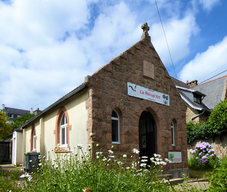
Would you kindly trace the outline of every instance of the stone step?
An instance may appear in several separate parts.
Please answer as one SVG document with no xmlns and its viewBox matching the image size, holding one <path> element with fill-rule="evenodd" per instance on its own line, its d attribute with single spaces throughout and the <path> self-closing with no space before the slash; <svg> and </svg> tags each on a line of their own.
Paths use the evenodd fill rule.
<svg viewBox="0 0 227 192">
<path fill-rule="evenodd" d="M 174 179 L 169 179 L 170 184 L 176 184 L 183 183 L 184 179 L 182 178 L 172 178 Z"/>
<path fill-rule="evenodd" d="M 167 180 L 172 178 L 172 174 L 162 174 L 157 176 L 160 178 L 164 178 L 167 179 Z"/>
</svg>

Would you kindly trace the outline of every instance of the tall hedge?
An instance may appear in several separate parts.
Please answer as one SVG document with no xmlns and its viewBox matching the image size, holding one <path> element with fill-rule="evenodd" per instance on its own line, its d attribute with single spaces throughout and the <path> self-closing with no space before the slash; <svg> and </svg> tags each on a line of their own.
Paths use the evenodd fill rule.
<svg viewBox="0 0 227 192">
<path fill-rule="evenodd" d="M 223 133 L 227 133 L 227 99 L 224 101 L 222 101 L 212 109 L 211 114 L 210 114 L 208 122 L 211 127 L 212 127 L 212 133 L 216 135 L 221 135 Z"/>
<path fill-rule="evenodd" d="M 208 139 L 209 137 L 222 136 L 225 134 L 227 134 L 227 99 L 224 101 L 220 101 L 220 103 L 215 106 L 214 109 L 211 110 L 211 113 L 207 122 L 195 123 L 191 121 L 192 122 L 187 123 L 187 139 L 189 144 L 196 139 Z"/>
</svg>

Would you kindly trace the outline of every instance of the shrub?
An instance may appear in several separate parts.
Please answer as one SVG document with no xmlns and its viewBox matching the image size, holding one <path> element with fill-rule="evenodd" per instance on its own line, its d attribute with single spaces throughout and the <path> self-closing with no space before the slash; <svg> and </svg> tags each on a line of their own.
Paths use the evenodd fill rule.
<svg viewBox="0 0 227 192">
<path fill-rule="evenodd" d="M 108 191 L 116 192 L 125 191 L 167 191 L 167 184 L 163 180 L 159 179 L 158 174 L 160 173 L 162 166 L 167 163 L 161 160 L 160 155 L 156 154 L 154 158 L 151 159 L 151 166 L 147 165 L 148 157 L 144 156 L 138 163 L 135 159 L 139 150 L 134 150 L 135 154 L 132 154 L 131 162 L 127 162 L 126 154 L 122 155 L 120 159 L 115 156 L 114 151 L 110 150 L 108 156 L 104 156 L 101 150 L 94 153 L 96 159 L 92 159 L 88 153 L 80 153 L 84 155 L 81 156 L 73 151 L 66 154 L 59 154 L 55 160 L 50 161 L 40 157 L 40 167 L 37 171 L 37 173 L 33 173 L 31 182 L 28 181 L 24 187 L 25 191 L 81 191 L 86 188 L 92 189 L 93 192 Z"/>
<path fill-rule="evenodd" d="M 213 132 L 213 134 L 218 135 L 220 135 L 227 132 L 227 99 L 224 101 L 220 101 L 220 103 L 215 106 L 211 111 L 208 122 L 212 128 Z"/>
<path fill-rule="evenodd" d="M 193 155 L 192 156 L 188 162 L 189 168 L 196 170 L 200 170 L 211 169 L 216 168 L 214 167 L 219 166 L 219 161 L 218 157 L 214 154 L 214 150 L 213 150 L 211 145 L 207 142 L 202 142 L 201 144 L 197 144 L 194 150 L 192 149 L 191 148 L 189 152 Z"/>
<path fill-rule="evenodd" d="M 186 124 L 187 128 L 187 140 L 188 144 L 189 144 L 195 140 L 196 139 L 208 139 L 211 134 L 211 130 L 210 125 L 206 122 L 196 123 L 192 121 L 191 121 Z"/>
<path fill-rule="evenodd" d="M 9 191 L 18 192 L 22 191 L 22 188 L 20 187 L 20 183 L 16 181 L 22 173 L 23 172 L 17 169 L 14 170 L 10 172 L 4 172 L 0 166 L 0 191 L 7 191 L 7 192 Z"/>
<path fill-rule="evenodd" d="M 209 180 L 208 180 L 210 184 L 209 191 L 213 191 L 215 192 L 217 191 L 222 192 L 227 191 L 227 160 L 226 158 L 222 160 L 220 164 L 220 167 L 215 168 L 210 174 L 209 172 Z"/>
</svg>

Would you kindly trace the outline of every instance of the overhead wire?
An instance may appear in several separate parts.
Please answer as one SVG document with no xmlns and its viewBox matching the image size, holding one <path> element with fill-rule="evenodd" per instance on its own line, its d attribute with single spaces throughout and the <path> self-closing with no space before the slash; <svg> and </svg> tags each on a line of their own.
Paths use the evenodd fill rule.
<svg viewBox="0 0 227 192">
<path fill-rule="evenodd" d="M 173 61 L 170 50 L 167 39 L 163 24 L 159 10 L 158 5 L 156 0 L 155 1 L 155 2 L 157 10 L 161 24 L 165 38 L 168 50 L 171 61 L 172 66 L 174 70 L 176 76 L 177 78 L 177 72 L 176 74 L 175 68 L 173 62 Z"/>
<path fill-rule="evenodd" d="M 213 73 L 221 68 L 226 66 L 226 64 L 224 64 L 224 65 L 220 67 L 214 71 L 213 71 L 210 73 L 204 76 L 197 80 L 200 80 L 209 75 Z"/>
<path fill-rule="evenodd" d="M 227 70 L 226 70 L 222 71 L 222 72 L 215 75 L 201 82 L 200 83 L 200 84 L 205 82 L 223 73 L 227 71 Z"/>
</svg>

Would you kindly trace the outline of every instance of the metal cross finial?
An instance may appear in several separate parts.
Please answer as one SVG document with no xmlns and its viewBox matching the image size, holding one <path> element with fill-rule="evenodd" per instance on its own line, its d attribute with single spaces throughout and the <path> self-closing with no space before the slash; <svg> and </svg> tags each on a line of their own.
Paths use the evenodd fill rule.
<svg viewBox="0 0 227 192">
<path fill-rule="evenodd" d="M 141 37 L 141 39 L 143 39 L 147 37 L 149 37 L 149 36 L 148 32 L 150 28 L 149 27 L 147 23 L 146 22 L 140 27 L 143 29 L 143 33 Z"/>
</svg>

